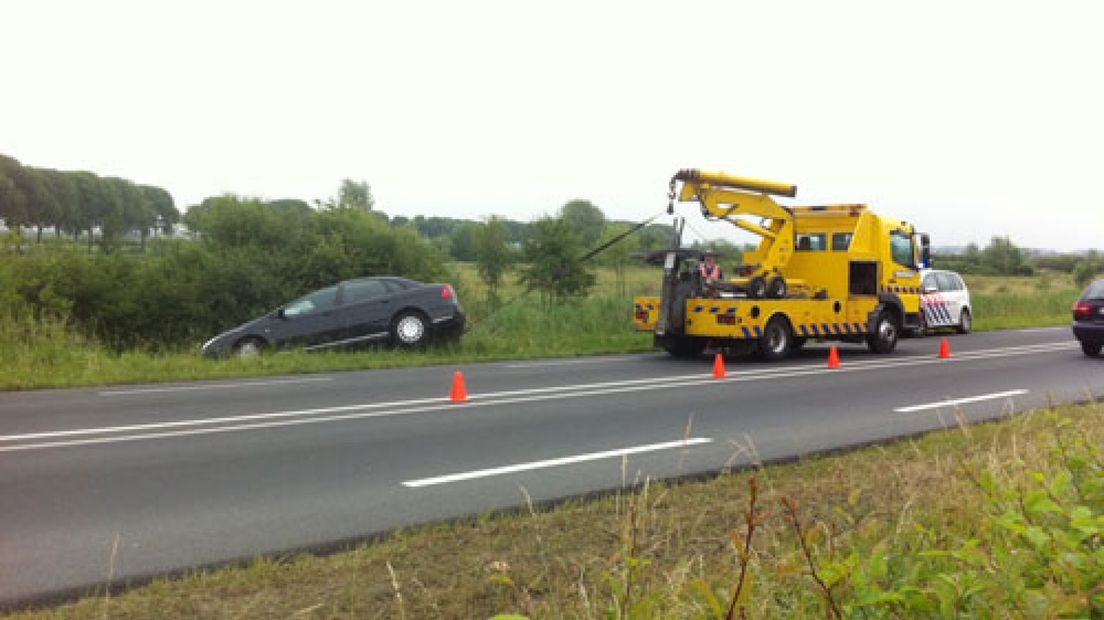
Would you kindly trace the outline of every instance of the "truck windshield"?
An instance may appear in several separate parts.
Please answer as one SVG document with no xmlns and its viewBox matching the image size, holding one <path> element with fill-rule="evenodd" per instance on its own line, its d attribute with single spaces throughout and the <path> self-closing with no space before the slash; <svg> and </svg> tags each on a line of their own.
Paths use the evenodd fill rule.
<svg viewBox="0 0 1104 620">
<path fill-rule="evenodd" d="M 908 267 L 915 268 L 913 241 L 911 236 L 903 234 L 895 231 L 890 237 L 890 247 L 892 260 L 897 264 Z"/>
</svg>

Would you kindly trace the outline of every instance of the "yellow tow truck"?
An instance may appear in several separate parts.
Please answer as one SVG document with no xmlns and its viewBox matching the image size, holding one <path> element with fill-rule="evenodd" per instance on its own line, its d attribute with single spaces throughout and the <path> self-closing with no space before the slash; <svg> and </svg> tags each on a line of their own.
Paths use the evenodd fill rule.
<svg viewBox="0 0 1104 620">
<path fill-rule="evenodd" d="M 705 219 L 723 220 L 763 238 L 756 250 L 745 253 L 738 277 L 705 283 L 699 269 L 700 251 L 679 248 L 684 220 L 675 219 L 676 234 L 671 249 L 653 254 L 649 260 L 663 265 L 662 295 L 634 297 L 634 328 L 654 333 L 655 344 L 677 357 L 699 356 L 707 346 L 755 351 L 768 360 L 783 358 L 813 339 L 862 343 L 877 353 L 892 353 L 903 330 L 920 330 L 920 269 L 930 265 L 929 238 L 906 222 L 876 215 L 863 205 L 782 206 L 772 196 L 795 197 L 794 185 L 689 169 L 677 172 L 670 181 L 670 213 L 674 202 L 697 202 Z"/>
</svg>

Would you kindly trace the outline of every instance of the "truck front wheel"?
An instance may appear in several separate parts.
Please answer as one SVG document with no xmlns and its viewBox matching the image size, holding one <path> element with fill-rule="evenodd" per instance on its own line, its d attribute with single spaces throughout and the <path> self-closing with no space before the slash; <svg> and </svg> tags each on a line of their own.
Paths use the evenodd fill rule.
<svg viewBox="0 0 1104 620">
<path fill-rule="evenodd" d="M 874 322 L 874 330 L 866 338 L 868 347 L 873 353 L 885 354 L 890 353 L 895 349 L 900 331 L 898 322 L 894 314 L 888 308 L 882 308 L 878 313 Z"/>
</svg>

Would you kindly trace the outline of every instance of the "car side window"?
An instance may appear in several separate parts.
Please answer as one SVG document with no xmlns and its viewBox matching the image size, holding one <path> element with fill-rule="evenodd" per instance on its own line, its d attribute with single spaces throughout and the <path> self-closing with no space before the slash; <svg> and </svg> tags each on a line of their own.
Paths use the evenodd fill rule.
<svg viewBox="0 0 1104 620">
<path fill-rule="evenodd" d="M 331 287 L 309 294 L 287 305 L 284 310 L 284 316 L 289 317 L 301 316 L 331 309 L 336 305 L 337 291 L 337 287 Z"/>
<path fill-rule="evenodd" d="M 388 293 L 388 289 L 382 281 L 375 280 L 360 281 L 348 282 L 344 284 L 343 301 L 345 305 L 358 303 L 381 297 Z"/>
<path fill-rule="evenodd" d="M 956 288 L 953 279 L 950 274 L 940 273 L 935 274 L 939 289 L 942 291 L 954 291 Z"/>
</svg>

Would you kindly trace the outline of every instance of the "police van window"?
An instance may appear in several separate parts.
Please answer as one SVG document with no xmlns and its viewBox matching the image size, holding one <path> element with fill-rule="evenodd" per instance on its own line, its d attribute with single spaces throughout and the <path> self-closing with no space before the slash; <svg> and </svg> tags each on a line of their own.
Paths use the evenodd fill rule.
<svg viewBox="0 0 1104 620">
<path fill-rule="evenodd" d="M 956 274 L 953 274 L 953 278 L 955 282 L 956 286 L 956 290 L 966 290 L 966 286 L 964 282 L 960 276 Z"/>
<path fill-rule="evenodd" d="M 908 235 L 897 233 L 893 233 L 890 237 L 890 248 L 892 260 L 897 264 L 911 268 L 915 268 L 913 245 L 912 238 Z"/>
<path fill-rule="evenodd" d="M 922 284 L 922 288 L 925 292 L 934 289 L 938 289 L 935 278 L 934 274 L 930 274 L 925 277 Z"/>
<path fill-rule="evenodd" d="M 939 289 L 942 291 L 952 291 L 957 290 L 954 280 L 951 274 L 943 273 L 939 273 L 935 275 L 939 285 Z"/>
<path fill-rule="evenodd" d="M 817 233 L 815 234 L 801 234 L 797 235 L 797 251 L 822 251 L 826 250 L 826 233 Z"/>
<path fill-rule="evenodd" d="M 832 238 L 832 251 L 847 251 L 849 248 L 853 234 L 851 233 L 835 233 Z"/>
</svg>

